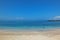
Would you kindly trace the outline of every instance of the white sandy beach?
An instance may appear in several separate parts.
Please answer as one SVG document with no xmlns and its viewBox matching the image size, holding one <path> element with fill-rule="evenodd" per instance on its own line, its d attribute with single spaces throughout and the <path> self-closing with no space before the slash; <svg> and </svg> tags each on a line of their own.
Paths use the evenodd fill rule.
<svg viewBox="0 0 60 40">
<path fill-rule="evenodd" d="M 0 30 L 0 40 L 60 40 L 60 29 L 55 29 L 53 30 L 45 31 L 41 32 L 43 31 L 39 32 L 16 32 L 8 31 Z"/>
</svg>

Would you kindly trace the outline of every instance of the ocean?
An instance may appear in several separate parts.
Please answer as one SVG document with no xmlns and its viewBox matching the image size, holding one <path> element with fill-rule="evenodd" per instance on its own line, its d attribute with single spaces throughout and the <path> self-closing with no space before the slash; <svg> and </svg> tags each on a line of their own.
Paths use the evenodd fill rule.
<svg viewBox="0 0 60 40">
<path fill-rule="evenodd" d="M 60 22 L 50 22 L 47 20 L 14 20 L 12 21 L 6 20 L 4 21 L 0 21 L 0 29 L 9 29 L 22 30 L 43 30 L 41 29 L 45 30 L 43 29 L 49 29 L 60 28 Z"/>
</svg>

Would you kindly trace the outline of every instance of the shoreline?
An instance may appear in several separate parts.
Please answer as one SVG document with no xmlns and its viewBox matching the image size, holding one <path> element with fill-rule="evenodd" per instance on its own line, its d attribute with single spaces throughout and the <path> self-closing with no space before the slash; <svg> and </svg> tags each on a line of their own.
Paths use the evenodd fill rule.
<svg viewBox="0 0 60 40">
<path fill-rule="evenodd" d="M 32 34 L 36 34 L 34 35 L 39 34 L 60 34 L 60 28 L 58 29 L 54 29 L 46 30 L 34 31 L 25 30 L 24 32 L 24 30 L 22 31 L 18 30 L 20 31 L 17 31 L 13 30 L 15 31 L 9 30 L 2 30 L 4 29 L 1 30 L 0 28 L 0 35 L 10 35 L 8 34 L 13 35 L 20 35 L 27 34 L 25 35 L 30 34 L 28 35 Z"/>
<path fill-rule="evenodd" d="M 43 31 L 13 31 L 9 30 L 11 31 L 7 30 L 2 30 L 4 29 L 1 30 L 0 28 L 0 40 L 14 40 L 12 39 L 17 40 L 60 40 L 60 28 L 56 29 L 55 29 Z"/>
</svg>

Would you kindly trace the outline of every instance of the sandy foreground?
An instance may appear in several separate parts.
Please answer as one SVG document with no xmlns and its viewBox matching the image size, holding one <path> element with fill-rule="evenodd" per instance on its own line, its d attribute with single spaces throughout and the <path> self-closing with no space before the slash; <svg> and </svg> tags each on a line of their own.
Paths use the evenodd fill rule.
<svg viewBox="0 0 60 40">
<path fill-rule="evenodd" d="M 40 31 L 36 32 L 38 31 L 26 32 L 27 31 L 21 32 L 9 31 L 4 30 L 0 30 L 0 40 L 60 40 L 60 29 L 56 29 L 52 30 L 44 31 Z"/>
</svg>

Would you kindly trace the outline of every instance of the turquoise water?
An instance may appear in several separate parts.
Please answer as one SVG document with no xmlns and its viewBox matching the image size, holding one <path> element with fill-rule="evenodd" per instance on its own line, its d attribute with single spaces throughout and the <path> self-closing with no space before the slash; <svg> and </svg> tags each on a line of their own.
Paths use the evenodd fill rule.
<svg viewBox="0 0 60 40">
<path fill-rule="evenodd" d="M 46 20 L 40 20 L 36 21 L 37 20 L 33 21 L 0 21 L 0 29 L 10 29 L 23 30 L 38 30 L 45 29 L 49 29 L 60 28 L 60 22 L 49 22 Z"/>
</svg>

